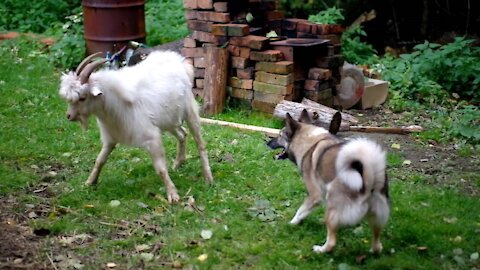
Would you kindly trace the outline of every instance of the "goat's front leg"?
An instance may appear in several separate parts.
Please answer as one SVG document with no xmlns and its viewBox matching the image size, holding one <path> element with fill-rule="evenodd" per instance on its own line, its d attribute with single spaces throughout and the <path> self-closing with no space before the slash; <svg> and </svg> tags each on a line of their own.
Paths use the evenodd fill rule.
<svg viewBox="0 0 480 270">
<path fill-rule="evenodd" d="M 96 159 L 94 167 L 88 178 L 84 184 L 88 186 L 96 184 L 98 180 L 98 177 L 100 173 L 102 168 L 111 152 L 112 152 L 116 145 L 117 144 L 111 143 L 104 143 L 100 152 Z"/>
<path fill-rule="evenodd" d="M 167 190 L 167 197 L 169 203 L 177 203 L 180 199 L 175 186 L 169 176 L 166 163 L 166 158 L 164 149 L 161 140 L 160 135 L 158 137 L 146 143 L 146 150 L 150 153 L 156 173 L 161 177 Z"/>
</svg>

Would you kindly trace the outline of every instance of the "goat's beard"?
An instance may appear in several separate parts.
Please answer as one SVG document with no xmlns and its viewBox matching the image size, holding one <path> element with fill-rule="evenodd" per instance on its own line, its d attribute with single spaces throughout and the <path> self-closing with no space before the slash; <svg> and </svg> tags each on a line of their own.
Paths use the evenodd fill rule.
<svg viewBox="0 0 480 270">
<path fill-rule="evenodd" d="M 87 131 L 88 129 L 88 116 L 80 115 L 79 114 L 79 118 L 78 120 L 83 131 Z"/>
</svg>

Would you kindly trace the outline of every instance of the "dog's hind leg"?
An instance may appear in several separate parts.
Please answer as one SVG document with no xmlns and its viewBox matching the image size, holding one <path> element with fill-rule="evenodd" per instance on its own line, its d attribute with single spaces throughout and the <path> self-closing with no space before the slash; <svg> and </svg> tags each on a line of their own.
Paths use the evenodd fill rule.
<svg viewBox="0 0 480 270">
<path fill-rule="evenodd" d="M 380 253 L 383 248 L 382 244 L 380 240 L 380 235 L 382 230 L 387 222 L 389 214 L 389 207 L 388 203 L 384 200 L 380 199 L 381 200 L 376 200 L 372 208 L 370 213 L 367 215 L 367 219 L 372 230 L 372 242 L 371 251 L 374 253 Z"/>
<path fill-rule="evenodd" d="M 318 245 L 314 245 L 313 247 L 313 251 L 319 253 L 324 253 L 332 251 L 336 244 L 337 238 L 336 234 L 337 234 L 338 225 L 334 220 L 334 219 L 333 215 L 329 212 L 327 212 L 326 217 L 327 234 L 327 238 L 325 242 L 322 246 Z"/>
</svg>

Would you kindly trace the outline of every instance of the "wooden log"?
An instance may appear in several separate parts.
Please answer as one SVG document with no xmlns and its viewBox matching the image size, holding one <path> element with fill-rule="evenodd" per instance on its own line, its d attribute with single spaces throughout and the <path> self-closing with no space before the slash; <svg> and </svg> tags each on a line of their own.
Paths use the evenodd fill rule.
<svg viewBox="0 0 480 270">
<path fill-rule="evenodd" d="M 313 101 L 306 98 L 303 98 L 301 103 L 305 105 L 313 107 L 323 111 L 327 112 L 332 115 L 336 113 L 338 111 L 334 109 L 323 105 Z M 345 113 L 341 113 L 342 115 L 342 120 L 346 121 L 352 124 L 358 124 L 359 120 L 355 117 L 349 114 Z"/>
<path fill-rule="evenodd" d="M 333 109 L 323 105 L 316 103 L 312 101 L 306 101 L 310 104 L 299 103 L 284 100 L 277 104 L 274 111 L 273 115 L 280 118 L 285 119 L 287 112 L 295 119 L 299 119 L 302 111 L 306 109 L 313 121 L 313 124 L 327 129 L 329 128 L 331 120 L 333 116 L 337 111 Z M 347 131 L 352 124 L 358 123 L 358 120 L 354 117 L 345 113 L 342 113 L 342 121 L 340 131 Z"/>
<path fill-rule="evenodd" d="M 220 113 L 223 111 L 225 105 L 226 95 L 226 88 L 228 72 L 229 53 L 227 48 L 212 47 L 206 47 L 206 64 L 204 83 L 204 98 L 203 113 L 206 115 L 212 115 Z"/>
</svg>

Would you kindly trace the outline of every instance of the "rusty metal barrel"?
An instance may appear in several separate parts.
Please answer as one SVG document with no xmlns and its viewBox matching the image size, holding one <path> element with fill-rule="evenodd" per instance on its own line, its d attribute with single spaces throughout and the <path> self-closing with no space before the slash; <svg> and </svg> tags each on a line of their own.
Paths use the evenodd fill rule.
<svg viewBox="0 0 480 270">
<path fill-rule="evenodd" d="M 105 53 L 108 51 L 113 53 L 119 50 L 131 40 L 144 43 L 146 35 L 145 28 L 145 13 L 144 8 L 145 4 L 145 0 L 82 0 L 84 23 L 84 36 L 86 44 L 86 50 L 88 55 L 100 51 Z"/>
</svg>

